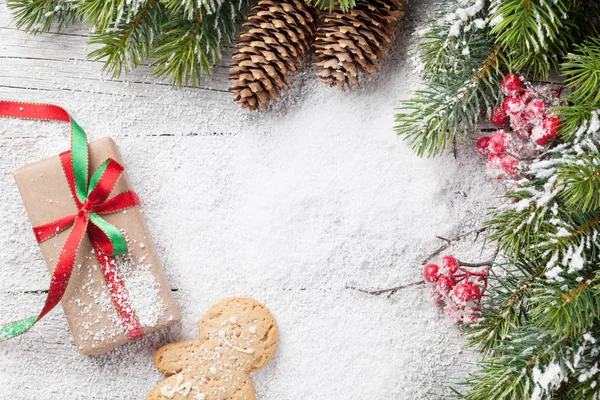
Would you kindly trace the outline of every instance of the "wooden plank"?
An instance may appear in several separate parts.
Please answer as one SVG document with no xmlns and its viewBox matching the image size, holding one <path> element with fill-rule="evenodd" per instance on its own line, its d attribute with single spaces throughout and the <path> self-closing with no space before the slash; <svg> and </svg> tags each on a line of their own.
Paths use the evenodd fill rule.
<svg viewBox="0 0 600 400">
<path fill-rule="evenodd" d="M 275 314 L 282 329 L 280 347 L 270 365 L 253 375 L 258 399 L 265 400 L 298 399 L 337 399 L 336 393 L 354 394 L 362 399 L 372 395 L 374 388 L 388 399 L 439 399 L 450 393 L 445 384 L 455 381 L 470 369 L 469 358 L 461 352 L 461 341 L 457 331 L 448 326 L 440 326 L 426 333 L 431 342 L 425 353 L 421 341 L 423 324 L 428 325 L 427 319 L 435 318 L 435 310 L 419 300 L 420 290 L 411 289 L 401 295 L 401 301 L 370 297 L 350 292 L 311 290 L 286 290 L 272 286 L 267 292 L 253 292 L 255 296 L 266 302 Z M 198 321 L 210 304 L 204 300 L 192 301 L 188 292 L 186 302 L 177 294 L 180 304 L 195 305 L 182 310 L 187 319 L 183 325 L 149 336 L 109 354 L 97 357 L 83 357 L 76 353 L 71 342 L 66 323 L 60 311 L 56 310 L 26 335 L 4 343 L 0 347 L 0 379 L 4 382 L 1 393 L 9 399 L 57 399 L 124 400 L 141 399 L 161 379 L 152 362 L 156 349 L 165 343 L 195 337 Z M 0 294 L 0 304 L 9 304 L 15 314 L 27 313 L 42 301 L 41 296 L 27 295 L 12 296 Z M 222 287 L 211 288 L 208 284 L 204 289 L 203 298 L 223 297 Z M 354 378 L 352 387 L 340 387 L 338 382 L 323 381 L 323 377 L 337 375 L 344 382 Z M 329 315 L 316 317 L 324 304 L 332 311 Z M 225 294 L 241 289 L 246 285 L 242 281 L 229 289 Z M 415 322 L 400 327 L 397 322 L 408 318 Z M 328 350 L 321 347 L 324 332 L 327 336 Z M 379 335 L 374 338 L 369 333 L 375 325 Z M 415 354 L 407 366 L 405 354 Z M 406 302 L 421 304 L 416 307 L 405 307 Z M 339 313 L 340 304 L 344 304 L 343 313 Z M 348 347 L 348 342 L 360 347 Z"/>
<path fill-rule="evenodd" d="M 432 0 L 416 1 L 403 26 L 404 30 L 378 79 L 367 81 L 362 90 L 343 95 L 320 84 L 308 68 L 293 80 L 292 89 L 268 113 L 252 114 L 241 111 L 227 91 L 225 60 L 199 88 L 175 90 L 152 75 L 147 66 L 114 80 L 101 73 L 102 63 L 88 61 L 87 30 L 75 25 L 61 34 L 29 35 L 12 28 L 5 0 L 0 0 L 0 98 L 59 103 L 70 111 L 93 139 L 108 135 L 115 137 L 134 185 L 143 202 L 143 211 L 183 313 L 183 323 L 100 357 L 82 357 L 75 352 L 61 309 L 55 310 L 30 333 L 0 345 L 0 397 L 15 400 L 139 400 L 162 378 L 151 364 L 156 348 L 170 341 L 195 338 L 199 321 L 212 302 L 227 296 L 252 296 L 266 303 L 274 313 L 281 328 L 281 345 L 274 361 L 254 376 L 260 400 L 361 398 L 438 399 L 450 394 L 445 384 L 454 382 L 471 367 L 474 356 L 462 350 L 462 341 L 456 329 L 425 296 L 421 286 L 408 288 L 390 299 L 374 297 L 349 289 L 345 285 L 373 288 L 420 280 L 419 253 L 439 245 L 427 228 L 408 233 L 401 224 L 407 219 L 426 218 L 422 203 L 412 207 L 411 191 L 421 191 L 422 181 L 448 180 L 448 193 L 432 192 L 425 202 L 437 210 L 430 222 L 447 227 L 476 224 L 482 213 L 469 203 L 470 183 L 446 176 L 447 167 L 418 161 L 390 131 L 391 109 L 409 91 L 412 67 L 405 52 L 416 23 L 429 15 Z M 11 174 L 17 167 L 62 152 L 68 142 L 68 128 L 60 124 L 1 120 L 0 131 L 0 225 L 0 316 L 3 320 L 30 316 L 41 307 L 49 279 Z M 327 112 L 333 104 L 353 110 L 339 115 Z M 451 193 L 461 193 L 456 203 L 438 204 Z M 373 192 L 363 204 L 350 203 L 351 198 Z M 345 120 L 353 121 L 352 129 L 338 129 Z M 475 191 L 490 190 L 478 184 Z"/>
</svg>

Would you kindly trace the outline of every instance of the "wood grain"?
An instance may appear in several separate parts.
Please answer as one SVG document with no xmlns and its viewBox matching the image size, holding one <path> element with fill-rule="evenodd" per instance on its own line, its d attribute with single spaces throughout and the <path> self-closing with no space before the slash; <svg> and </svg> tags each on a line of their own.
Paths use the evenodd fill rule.
<svg viewBox="0 0 600 400">
<path fill-rule="evenodd" d="M 102 63 L 88 60 L 87 30 L 72 26 L 60 35 L 52 33 L 34 36 L 15 30 L 5 0 L 0 0 L 0 98 L 58 104 L 67 108 L 92 139 L 110 135 L 118 142 L 134 187 L 142 199 L 145 216 L 185 319 L 180 326 L 145 338 L 102 357 L 83 357 L 76 353 L 62 313 L 56 309 L 30 333 L 0 345 L 0 398 L 13 400 L 140 399 L 161 379 L 151 362 L 155 351 L 161 344 L 195 336 L 198 321 L 213 302 L 230 295 L 254 296 L 273 310 L 281 328 L 281 346 L 274 361 L 256 375 L 255 384 L 260 400 L 397 398 L 440 399 L 450 394 L 445 385 L 470 368 L 471 354 L 461 351 L 462 341 L 455 327 L 427 300 L 421 287 L 411 287 L 389 299 L 369 296 L 345 286 L 381 287 L 420 280 L 419 258 L 439 244 L 431 233 L 405 231 L 399 221 L 428 216 L 419 209 L 405 210 L 411 199 L 404 187 L 418 188 L 416 178 L 445 176 L 454 193 L 488 190 L 451 177 L 441 163 L 423 164 L 390 131 L 391 111 L 399 99 L 408 96 L 414 78 L 406 49 L 417 25 L 430 15 L 434 0 L 414 1 L 384 72 L 361 90 L 344 96 L 321 85 L 307 66 L 280 101 L 269 112 L 258 115 L 241 111 L 227 91 L 227 56 L 198 87 L 177 89 L 153 76 L 147 65 L 117 79 L 102 74 Z M 64 151 L 69 130 L 60 124 L 0 120 L 0 204 L 0 306 L 0 321 L 30 316 L 41 308 L 49 279 L 11 174 L 18 167 Z M 464 211 L 461 198 L 427 221 L 445 226 L 477 224 L 485 208 Z M 358 204 L 341 211 L 336 208 L 354 194 L 372 193 L 366 205 Z M 343 103 L 356 114 L 335 116 L 319 107 Z M 335 129 L 347 119 L 356 120 L 356 128 L 341 132 Z M 313 195 L 294 203 L 290 196 L 309 192 Z M 389 196 L 374 196 L 382 186 L 389 188 Z M 323 170 L 315 170 L 314 163 L 323 163 Z"/>
</svg>

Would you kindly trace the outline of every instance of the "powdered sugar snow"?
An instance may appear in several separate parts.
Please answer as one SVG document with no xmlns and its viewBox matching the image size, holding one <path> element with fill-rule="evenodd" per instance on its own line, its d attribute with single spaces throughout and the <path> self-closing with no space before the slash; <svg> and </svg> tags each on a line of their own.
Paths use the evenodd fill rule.
<svg viewBox="0 0 600 400">
<path fill-rule="evenodd" d="M 354 289 L 377 289 L 422 281 L 422 259 L 442 244 L 435 235 L 450 237 L 480 227 L 499 187 L 486 177 L 484 161 L 476 155 L 474 142 L 460 146 L 457 161 L 449 153 L 437 159 L 420 159 L 393 133 L 393 109 L 418 85 L 406 57 L 406 44 L 417 25 L 409 19 L 424 16 L 425 7 L 416 2 L 389 61 L 376 81 L 365 82 L 364 88 L 344 95 L 323 85 L 308 69 L 295 78 L 291 90 L 268 112 L 253 116 L 238 110 L 225 90 L 174 90 L 139 71 L 123 79 L 131 83 L 125 86 L 108 80 L 85 81 L 72 90 L 8 92 L 13 99 L 55 102 L 70 110 L 92 139 L 111 134 L 119 145 L 157 247 L 182 312 L 183 323 L 169 330 L 155 334 L 100 357 L 83 357 L 76 353 L 60 309 L 55 311 L 30 333 L 0 345 L 0 399 L 141 399 L 162 378 L 151 362 L 158 347 L 171 341 L 196 338 L 200 319 L 211 305 L 227 296 L 250 296 L 266 304 L 278 320 L 281 342 L 273 361 L 253 376 L 258 400 L 343 399 L 435 399 L 450 395 L 448 387 L 472 368 L 476 357 L 463 349 L 458 329 L 429 299 L 424 285 L 413 285 L 390 297 L 369 295 Z M 0 211 L 0 221 L 10 229 L 0 231 L 0 318 L 2 322 L 37 313 L 43 297 L 30 291 L 45 288 L 49 281 L 9 172 L 26 163 L 61 152 L 68 142 L 55 124 L 16 121 L 0 122 L 3 154 L 0 197 L 5 205 Z M 126 281 L 135 308 L 149 324 L 155 317 L 152 287 L 142 269 Z M 35 65 L 29 76 L 70 88 L 72 83 L 41 61 L 27 60 Z M 488 257 L 479 243 L 468 242 L 448 251 L 467 261 L 482 261 Z M 55 36 L 49 39 L 62 42 L 74 59 L 85 60 L 84 38 Z M 77 69 L 96 79 L 100 76 L 100 65 L 78 62 Z M 47 36 L 30 36 L 11 30 L 9 34 L 31 47 Z M 0 76 L 0 87 L 15 85 Z M 218 85 L 223 79 L 222 72 L 209 84 Z M 66 60 L 62 68 L 72 68 L 71 61 Z"/>
</svg>

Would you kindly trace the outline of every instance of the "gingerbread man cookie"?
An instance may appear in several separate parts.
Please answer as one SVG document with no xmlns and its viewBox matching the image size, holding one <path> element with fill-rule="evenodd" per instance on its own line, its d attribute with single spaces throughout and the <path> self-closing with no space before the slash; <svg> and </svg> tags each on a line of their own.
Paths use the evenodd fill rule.
<svg viewBox="0 0 600 400">
<path fill-rule="evenodd" d="M 203 318 L 199 330 L 199 340 L 186 341 L 167 345 L 159 349 L 155 357 L 155 363 L 158 369 L 168 377 L 147 395 L 146 400 L 256 400 L 255 394 L 249 373 L 257 370 L 264 366 L 275 352 L 278 339 L 278 329 L 275 319 L 266 307 L 253 299 L 245 298 L 228 298 L 214 305 Z"/>
</svg>

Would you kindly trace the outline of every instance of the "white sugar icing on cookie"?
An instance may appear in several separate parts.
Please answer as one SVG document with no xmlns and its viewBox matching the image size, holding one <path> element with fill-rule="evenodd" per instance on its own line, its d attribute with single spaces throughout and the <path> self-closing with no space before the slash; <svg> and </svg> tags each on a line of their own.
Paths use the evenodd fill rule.
<svg viewBox="0 0 600 400">
<path fill-rule="evenodd" d="M 249 332 L 252 334 L 256 334 L 257 332 L 257 331 L 256 327 L 252 326 L 249 328 Z"/>
<path fill-rule="evenodd" d="M 203 393 L 198 393 L 197 395 L 196 393 L 195 400 L 204 400 L 206 399 L 206 395 Z"/>
<path fill-rule="evenodd" d="M 254 353 L 254 349 L 248 348 L 250 349 L 244 349 L 236 346 L 229 342 L 227 338 L 224 330 L 219 330 L 218 333 L 219 338 L 223 341 L 223 343 L 235 350 L 244 353 L 248 354 L 252 354 Z"/>
<path fill-rule="evenodd" d="M 188 381 L 184 382 L 184 377 L 181 373 L 176 376 L 176 383 L 172 388 L 167 382 L 161 389 L 161 395 L 171 400 L 177 392 L 178 393 L 185 397 L 189 394 L 192 388 L 192 383 Z"/>
</svg>

